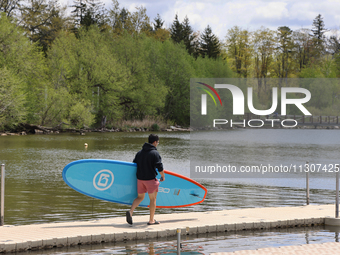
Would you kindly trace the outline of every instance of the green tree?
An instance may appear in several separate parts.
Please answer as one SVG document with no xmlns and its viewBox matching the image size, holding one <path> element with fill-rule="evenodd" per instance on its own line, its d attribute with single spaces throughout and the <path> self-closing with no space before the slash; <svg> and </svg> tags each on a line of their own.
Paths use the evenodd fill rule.
<svg viewBox="0 0 340 255">
<path fill-rule="evenodd" d="M 315 16 L 317 17 L 313 20 L 313 26 L 312 30 L 311 30 L 315 39 L 315 43 L 318 50 L 321 54 L 322 54 L 324 50 L 325 37 L 324 33 L 328 31 L 325 27 L 324 20 L 323 22 L 323 18 L 320 13 L 319 15 Z"/>
<path fill-rule="evenodd" d="M 254 48 L 255 74 L 255 78 L 258 78 L 258 94 L 262 90 L 266 90 L 266 80 L 265 78 L 269 77 L 272 63 L 273 63 L 273 56 L 275 44 L 275 40 L 274 31 L 263 27 L 260 29 L 255 31 L 254 36 Z"/>
<path fill-rule="evenodd" d="M 133 37 L 126 33 L 111 44 L 111 48 L 118 60 L 119 64 L 123 66 L 129 70 L 128 80 L 125 83 L 124 89 L 119 95 L 119 103 L 123 110 L 124 115 L 122 117 L 125 119 L 131 119 L 135 118 L 142 119 L 147 116 L 158 115 L 163 108 L 166 93 L 166 89 L 163 82 L 159 78 L 155 70 L 157 68 L 159 56 L 158 51 L 160 42 L 144 35 L 140 35 Z"/>
<path fill-rule="evenodd" d="M 45 54 L 58 34 L 62 29 L 67 29 L 70 23 L 70 19 L 65 16 L 66 7 L 60 7 L 58 3 L 53 1 L 49 2 L 43 1 L 32 1 L 29 6 L 25 6 L 22 10 L 21 14 L 23 18 L 21 23 L 27 32 L 28 36 L 33 42 L 37 42 L 39 46 L 41 46 L 43 51 Z"/>
<path fill-rule="evenodd" d="M 64 114 L 68 120 L 76 126 L 87 125 L 90 123 L 79 123 L 80 120 L 91 120 L 93 115 L 95 115 L 98 123 L 105 116 L 111 118 L 113 114 L 120 115 L 118 98 L 115 94 L 121 91 L 124 80 L 124 75 L 125 69 L 118 64 L 115 58 L 110 51 L 105 35 L 100 33 L 99 27 L 94 26 L 87 29 L 80 29 L 77 40 L 72 34 L 63 33 L 61 37 L 57 39 L 55 43 L 49 52 L 49 64 L 53 87 L 57 90 L 64 87 L 70 95 L 71 101 L 69 105 L 70 112 Z M 83 114 L 75 119 L 79 121 L 73 121 L 76 113 Z M 82 109 L 78 104 L 83 104 Z M 73 116 L 70 115 L 73 110 Z"/>
<path fill-rule="evenodd" d="M 93 109 L 97 103 L 94 98 L 93 107 L 91 101 L 88 97 L 88 83 L 85 82 L 83 87 L 79 86 L 80 81 L 82 78 L 82 73 L 78 71 L 83 68 L 82 56 L 79 53 L 81 45 L 81 36 L 78 41 L 73 33 L 62 32 L 56 40 L 48 53 L 49 78 L 51 82 L 51 86 L 46 89 L 46 99 L 45 107 L 41 109 L 42 115 L 41 122 L 44 125 L 59 126 L 63 123 L 67 123 L 79 128 L 93 124 L 95 117 Z"/>
<path fill-rule="evenodd" d="M 250 74 L 251 68 L 252 52 L 253 53 L 251 37 L 252 37 L 252 33 L 245 29 L 241 29 L 239 26 L 234 26 L 233 28 L 229 29 L 226 36 L 226 40 L 227 54 L 230 61 L 232 70 L 237 73 L 239 77 L 247 78 Z"/>
<path fill-rule="evenodd" d="M 152 31 L 152 27 L 150 23 L 150 20 L 146 13 L 146 8 L 142 6 L 138 7 L 136 7 L 136 11 L 132 13 L 131 17 L 133 29 L 134 32 L 135 30 L 135 33 L 144 33 L 150 35 L 150 34 Z"/>
<path fill-rule="evenodd" d="M 88 28 L 92 25 L 96 25 L 102 28 L 103 28 L 106 23 L 106 8 L 105 10 L 104 5 L 101 1 L 97 0 L 75 0 L 73 5 L 70 7 L 73 7 L 73 11 L 72 11 L 74 19 L 76 23 L 76 28 L 83 26 L 87 28 Z"/>
<path fill-rule="evenodd" d="M 26 113 L 25 105 L 24 84 L 14 73 L 10 71 L 6 67 L 0 69 L 0 129 L 7 128 L 11 128 L 15 125 L 23 121 L 25 117 Z"/>
<path fill-rule="evenodd" d="M 314 56 L 315 49 L 313 39 L 309 32 L 311 32 L 309 30 L 305 29 L 301 29 L 293 32 L 293 37 L 295 48 L 295 62 L 296 62 L 298 66 L 298 70 L 301 72 L 303 69 L 311 64 Z"/>
<path fill-rule="evenodd" d="M 198 45 L 199 44 L 195 43 L 197 39 L 197 35 L 194 33 L 192 28 L 190 24 L 189 17 L 188 19 L 187 15 L 181 24 L 178 19 L 178 15 L 176 13 L 175 19 L 172 24 L 170 30 L 170 35 L 172 40 L 176 43 L 183 43 L 188 53 L 197 57 L 199 53 L 197 52 L 198 50 Z"/>
<path fill-rule="evenodd" d="M 288 78 L 294 71 L 295 70 L 294 65 L 294 61 L 293 61 L 295 45 L 292 36 L 293 32 L 289 27 L 283 26 L 284 27 L 279 27 L 276 33 L 277 42 L 277 46 L 275 51 L 276 59 L 274 67 L 274 70 L 278 78 Z"/>
<path fill-rule="evenodd" d="M 47 0 L 32 0 L 27 2 L 27 4 L 23 5 L 20 11 L 20 20 L 19 25 L 23 27 L 27 32 L 27 34 L 32 41 L 35 42 L 39 41 L 43 28 L 47 29 L 46 28 L 51 25 L 52 19 L 60 17 L 61 8 L 56 0 L 47 2 Z"/>
<path fill-rule="evenodd" d="M 220 54 L 220 44 L 218 38 L 213 34 L 211 29 L 209 25 L 208 25 L 201 36 L 200 45 L 200 55 L 203 57 L 207 57 L 216 59 Z"/>
<path fill-rule="evenodd" d="M 125 31 L 133 35 L 137 34 L 144 33 L 148 35 L 152 35 L 153 30 L 152 25 L 149 18 L 146 13 L 146 8 L 142 6 L 137 6 L 136 11 L 131 13 L 125 8 L 120 8 L 117 0 L 113 0 L 113 8 L 109 10 L 109 23 L 113 30 L 117 35 L 121 35 L 125 33 Z"/>
<path fill-rule="evenodd" d="M 177 13 L 175 16 L 175 18 L 170 28 L 170 34 L 171 38 L 174 42 L 179 43 L 183 41 L 184 40 L 183 29 L 183 25 L 179 22 Z"/>
<path fill-rule="evenodd" d="M 123 8 L 120 8 L 117 0 L 113 0 L 112 8 L 109 11 L 109 23 L 115 33 L 119 35 L 123 34 L 125 30 L 132 34 L 132 28 L 131 14 L 127 9 Z"/>
<path fill-rule="evenodd" d="M 190 24 L 190 22 L 187 16 L 186 16 L 182 24 L 183 32 L 183 41 L 187 51 L 190 55 L 196 55 L 194 54 L 198 51 L 197 46 L 195 43 L 195 36 L 196 36 L 193 32 L 193 30 Z"/>
<path fill-rule="evenodd" d="M 154 20 L 153 25 L 154 32 L 155 31 L 156 31 L 160 29 L 162 29 L 163 26 L 165 21 L 163 20 L 162 19 L 160 15 L 158 13 L 157 16 Z"/>
<path fill-rule="evenodd" d="M 162 45 L 159 44 L 160 56 L 159 61 L 155 62 L 155 72 L 163 82 L 167 89 L 167 91 L 163 113 L 165 119 L 169 119 L 181 125 L 188 125 L 190 122 L 190 100 L 189 96 L 190 92 L 190 79 L 194 74 L 194 70 L 191 64 L 194 58 L 190 56 L 184 48 L 169 41 L 165 41 Z"/>
<path fill-rule="evenodd" d="M 43 55 L 35 43 L 31 43 L 25 35 L 23 30 L 15 24 L 10 22 L 10 21 L 3 12 L 0 18 L 0 39 L 1 43 L 0 48 L 0 68 L 7 68 L 8 71 L 14 74 L 16 78 L 20 80 L 24 84 L 22 89 L 24 90 L 25 96 L 25 107 L 27 111 L 25 118 L 28 123 L 33 122 L 37 119 L 39 114 L 36 114 L 44 103 L 44 93 L 47 81 L 45 61 Z"/>
</svg>

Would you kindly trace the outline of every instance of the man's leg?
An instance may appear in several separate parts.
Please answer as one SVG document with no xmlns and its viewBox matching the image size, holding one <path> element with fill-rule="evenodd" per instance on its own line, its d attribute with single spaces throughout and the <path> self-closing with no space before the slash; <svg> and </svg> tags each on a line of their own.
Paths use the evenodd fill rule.
<svg viewBox="0 0 340 255">
<path fill-rule="evenodd" d="M 145 194 L 143 193 L 139 193 L 141 194 L 138 194 L 137 198 L 133 201 L 132 205 L 129 211 L 126 212 L 126 221 L 130 224 L 132 225 L 133 224 L 132 217 L 134 209 L 143 201 Z"/>
<path fill-rule="evenodd" d="M 156 207 L 156 201 L 157 195 L 157 191 L 156 191 L 152 193 L 147 194 L 149 195 L 150 203 L 149 207 L 150 213 L 150 218 L 149 223 L 153 223 L 155 222 L 154 218 Z"/>
<path fill-rule="evenodd" d="M 135 209 L 143 200 L 145 195 L 145 193 L 140 193 L 142 194 L 138 194 L 137 198 L 133 201 L 130 211 L 130 215 L 132 216 Z"/>
</svg>

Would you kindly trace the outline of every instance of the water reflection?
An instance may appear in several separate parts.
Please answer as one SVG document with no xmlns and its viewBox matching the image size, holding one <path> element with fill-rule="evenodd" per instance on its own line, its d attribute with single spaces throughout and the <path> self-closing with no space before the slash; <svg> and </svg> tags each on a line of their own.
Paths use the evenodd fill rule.
<svg viewBox="0 0 340 255">
<path fill-rule="evenodd" d="M 181 254 L 193 255 L 196 254 L 210 254 L 214 252 L 229 252 L 241 250 L 252 250 L 269 247 L 276 247 L 309 244 L 318 244 L 328 242 L 338 242 L 338 237 L 340 229 L 333 230 L 319 226 L 317 227 L 282 229 L 273 231 L 244 231 L 236 232 L 203 234 L 188 236 L 182 236 L 181 242 L 182 244 Z M 104 243 L 93 245 L 84 245 L 72 247 L 56 248 L 50 250 L 25 252 L 28 254 L 34 255 L 43 254 L 69 255 L 82 254 L 90 255 L 95 254 L 103 255 L 112 254 L 127 254 L 131 255 L 158 254 L 177 254 L 177 242 L 174 236 L 173 238 L 160 238 L 143 242 L 139 241 L 128 241 L 124 243 Z"/>
</svg>

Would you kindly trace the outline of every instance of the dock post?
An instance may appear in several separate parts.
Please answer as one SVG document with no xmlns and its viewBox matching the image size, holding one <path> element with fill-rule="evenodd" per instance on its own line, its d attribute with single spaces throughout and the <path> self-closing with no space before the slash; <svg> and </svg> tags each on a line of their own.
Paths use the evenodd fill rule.
<svg viewBox="0 0 340 255">
<path fill-rule="evenodd" d="M 5 189 L 5 165 L 3 164 L 1 164 L 1 197 L 0 202 L 1 200 L 0 211 L 0 226 L 3 226 L 4 224 L 4 201 L 5 195 L 4 197 Z"/>
<path fill-rule="evenodd" d="M 339 218 L 339 172 L 340 171 L 336 172 L 336 207 L 335 218 Z"/>
<path fill-rule="evenodd" d="M 180 255 L 181 253 L 180 249 L 181 247 L 180 240 L 181 236 L 180 238 L 181 233 L 181 229 L 177 229 L 177 255 Z"/>
<path fill-rule="evenodd" d="M 306 174 L 306 203 L 308 206 L 310 201 L 309 186 L 309 171 L 307 171 Z M 307 166 L 309 162 L 306 162 Z"/>
</svg>

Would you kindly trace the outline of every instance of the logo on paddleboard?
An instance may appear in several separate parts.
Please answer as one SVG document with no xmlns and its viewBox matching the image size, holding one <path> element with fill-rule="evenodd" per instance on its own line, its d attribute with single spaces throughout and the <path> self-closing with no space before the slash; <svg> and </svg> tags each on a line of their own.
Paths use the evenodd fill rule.
<svg viewBox="0 0 340 255">
<path fill-rule="evenodd" d="M 104 170 L 100 170 L 94 177 L 93 180 L 93 184 L 96 189 L 102 191 L 109 189 L 112 185 L 114 181 L 114 177 L 113 173 L 109 170 L 103 169 Z"/>
</svg>

